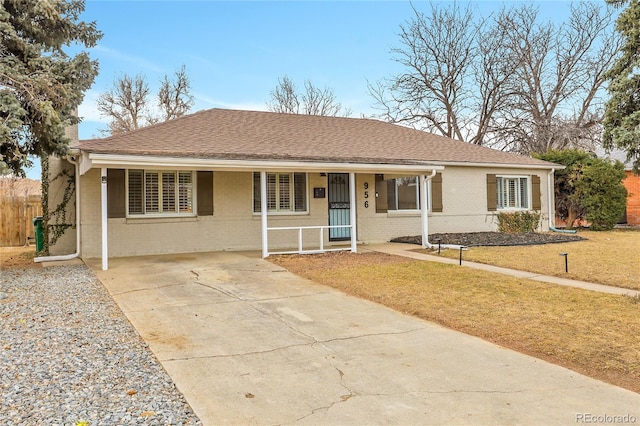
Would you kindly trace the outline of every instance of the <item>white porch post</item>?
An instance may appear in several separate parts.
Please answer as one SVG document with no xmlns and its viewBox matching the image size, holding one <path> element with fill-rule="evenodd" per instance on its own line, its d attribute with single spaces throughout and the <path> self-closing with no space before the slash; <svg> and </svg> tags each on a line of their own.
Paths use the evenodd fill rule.
<svg viewBox="0 0 640 426">
<path fill-rule="evenodd" d="M 107 215 L 107 168 L 103 167 L 101 169 L 101 237 L 102 243 L 101 247 L 102 265 L 102 270 L 108 270 L 108 238 Z"/>
<path fill-rule="evenodd" d="M 268 212 L 267 209 L 267 185 L 266 180 L 267 176 L 265 171 L 260 171 L 260 180 L 261 202 L 261 218 L 262 240 L 262 258 L 266 258 L 268 255 L 268 233 L 267 229 L 268 225 L 267 216 Z"/>
<path fill-rule="evenodd" d="M 356 200 L 356 188 L 355 173 L 350 171 L 349 176 L 350 205 L 350 212 L 351 234 L 351 252 L 357 253 L 357 240 L 356 217 L 357 219 L 356 210 L 357 203 Z"/>
<path fill-rule="evenodd" d="M 421 213 L 422 235 L 422 248 L 427 248 L 428 240 L 428 186 L 428 178 L 424 175 L 420 175 L 421 201 L 420 199 Z"/>
</svg>

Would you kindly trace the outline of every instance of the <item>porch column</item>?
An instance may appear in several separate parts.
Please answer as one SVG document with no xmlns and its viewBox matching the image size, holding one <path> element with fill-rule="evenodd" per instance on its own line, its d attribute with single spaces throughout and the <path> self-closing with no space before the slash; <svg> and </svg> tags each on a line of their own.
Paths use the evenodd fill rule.
<svg viewBox="0 0 640 426">
<path fill-rule="evenodd" d="M 268 225 L 267 216 L 268 212 L 267 203 L 267 193 L 266 172 L 261 170 L 260 175 L 260 180 L 261 202 L 261 218 L 262 240 L 262 258 L 266 258 L 268 255 L 268 233 L 267 229 Z"/>
<path fill-rule="evenodd" d="M 101 170 L 101 237 L 102 243 L 101 247 L 102 265 L 102 270 L 108 270 L 108 242 L 107 213 L 107 168 L 103 167 Z"/>
<path fill-rule="evenodd" d="M 357 203 L 356 198 L 356 188 L 355 173 L 350 171 L 349 176 L 350 205 L 350 212 L 351 234 L 351 252 L 357 253 L 357 240 L 356 217 L 357 219 L 356 210 Z"/>
<path fill-rule="evenodd" d="M 424 175 L 420 175 L 420 185 L 421 191 L 420 198 L 422 233 L 422 248 L 427 248 L 428 240 L 428 178 Z"/>
</svg>

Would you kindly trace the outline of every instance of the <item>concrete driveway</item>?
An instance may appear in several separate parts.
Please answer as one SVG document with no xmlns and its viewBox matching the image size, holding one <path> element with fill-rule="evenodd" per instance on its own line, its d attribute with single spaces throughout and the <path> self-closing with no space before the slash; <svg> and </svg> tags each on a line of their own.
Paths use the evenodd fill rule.
<svg viewBox="0 0 640 426">
<path fill-rule="evenodd" d="M 627 415 L 640 423 L 640 395 L 483 341 L 307 281 L 250 254 L 219 252 L 180 255 L 111 259 L 109 271 L 99 271 L 99 262 L 88 263 L 145 340 L 205 425 L 232 424 L 577 424 Z"/>
</svg>

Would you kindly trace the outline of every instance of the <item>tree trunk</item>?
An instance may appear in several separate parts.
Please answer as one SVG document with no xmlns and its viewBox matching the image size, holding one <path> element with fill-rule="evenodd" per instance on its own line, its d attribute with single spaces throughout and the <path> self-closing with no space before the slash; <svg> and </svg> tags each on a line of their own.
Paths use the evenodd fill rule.
<svg viewBox="0 0 640 426">
<path fill-rule="evenodd" d="M 566 228 L 569 229 L 574 229 L 574 224 L 579 217 L 579 214 L 574 210 L 569 208 L 568 215 L 566 222 Z"/>
</svg>

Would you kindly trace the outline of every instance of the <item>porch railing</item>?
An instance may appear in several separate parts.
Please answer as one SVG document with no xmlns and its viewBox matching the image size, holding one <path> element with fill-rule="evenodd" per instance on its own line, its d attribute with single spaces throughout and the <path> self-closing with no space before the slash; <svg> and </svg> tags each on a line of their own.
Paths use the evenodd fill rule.
<svg viewBox="0 0 640 426">
<path fill-rule="evenodd" d="M 344 247 L 330 248 L 326 249 L 324 246 L 324 233 L 326 229 L 348 228 L 352 230 L 352 225 L 333 225 L 331 226 L 300 226 L 278 227 L 268 227 L 266 231 L 293 230 L 298 230 L 298 250 L 280 251 L 267 251 L 267 255 L 292 254 L 308 254 L 321 253 L 333 251 L 338 251 L 351 250 L 351 247 Z M 305 250 L 303 244 L 303 231 L 308 229 L 319 229 L 319 249 L 309 250 L 310 249 Z"/>
</svg>

